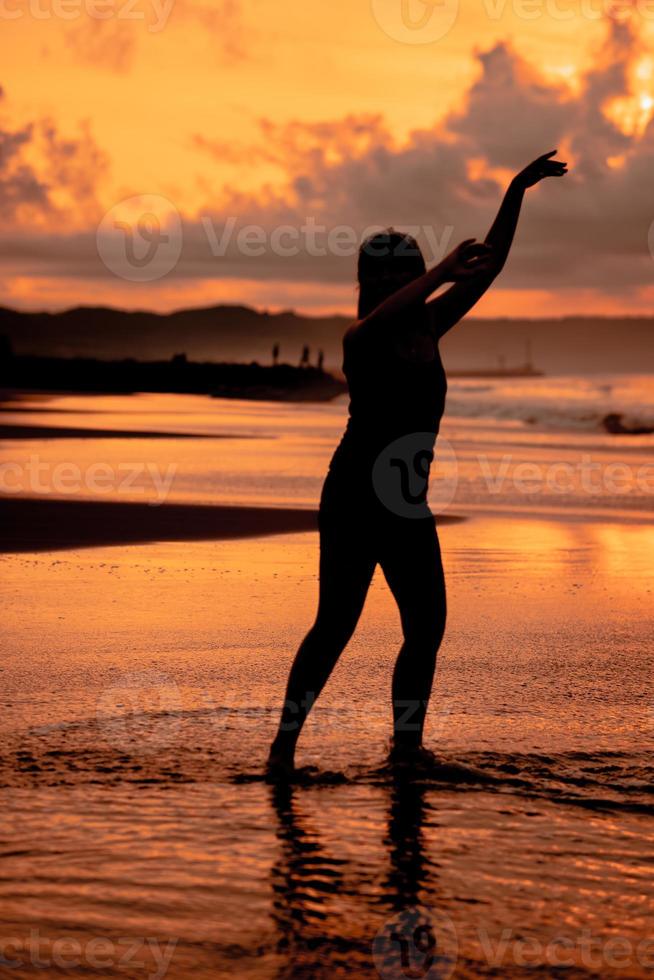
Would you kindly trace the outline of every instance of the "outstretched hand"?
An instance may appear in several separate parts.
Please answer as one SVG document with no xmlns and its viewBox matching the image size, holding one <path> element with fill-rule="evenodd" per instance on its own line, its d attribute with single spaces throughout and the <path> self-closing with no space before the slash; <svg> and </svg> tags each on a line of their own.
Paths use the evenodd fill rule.
<svg viewBox="0 0 654 980">
<path fill-rule="evenodd" d="M 489 246 L 474 239 L 467 239 L 457 246 L 443 261 L 441 265 L 445 281 L 458 282 L 468 280 L 487 271 L 490 267 L 492 251 Z"/>
<path fill-rule="evenodd" d="M 552 159 L 558 151 L 554 150 L 538 158 L 518 173 L 514 179 L 517 184 L 526 189 L 533 186 L 546 177 L 559 177 L 567 174 L 567 163 Z"/>
</svg>

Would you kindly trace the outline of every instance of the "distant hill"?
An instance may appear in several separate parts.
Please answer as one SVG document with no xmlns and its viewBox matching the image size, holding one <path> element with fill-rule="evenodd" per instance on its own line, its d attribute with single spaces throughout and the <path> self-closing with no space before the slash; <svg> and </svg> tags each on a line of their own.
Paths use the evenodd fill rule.
<svg viewBox="0 0 654 980">
<path fill-rule="evenodd" d="M 245 306 L 219 306 L 164 313 L 130 312 L 103 307 L 79 307 L 59 313 L 29 313 L 0 307 L 0 335 L 8 336 L 15 353 L 73 357 L 165 359 L 182 352 L 193 360 L 270 362 L 273 343 L 280 342 L 282 362 L 298 363 L 304 343 L 311 347 L 313 363 L 318 349 L 324 349 L 327 367 L 340 368 L 342 335 L 349 321 L 345 316 L 311 317 L 288 311 L 277 313 L 260 312 Z M 456 370 L 496 367 L 501 359 L 508 366 L 524 364 L 528 344 L 536 367 L 547 373 L 654 372 L 654 317 L 569 317 L 558 319 L 467 319 L 443 339 L 442 350 L 447 367 Z"/>
<path fill-rule="evenodd" d="M 292 311 L 270 314 L 242 306 L 217 306 L 176 311 L 172 313 L 132 312 L 103 307 L 79 307 L 59 313 L 30 313 L 0 308 L 0 333 L 8 336 L 16 353 L 52 356 L 87 356 L 107 358 L 136 357 L 143 360 L 167 359 L 176 353 L 186 353 L 190 360 L 270 360 L 272 343 L 281 342 L 283 359 L 299 362 L 302 346 L 307 342 L 316 350 L 320 348 L 337 350 L 347 320 L 341 317 L 309 318 L 298 316 Z"/>
</svg>

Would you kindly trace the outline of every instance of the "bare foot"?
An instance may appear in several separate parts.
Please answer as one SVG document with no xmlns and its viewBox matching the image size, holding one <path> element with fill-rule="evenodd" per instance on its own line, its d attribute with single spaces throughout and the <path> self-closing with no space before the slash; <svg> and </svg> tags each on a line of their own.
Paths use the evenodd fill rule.
<svg viewBox="0 0 654 980">
<path fill-rule="evenodd" d="M 271 748 L 271 750 L 266 765 L 266 782 L 288 782 L 292 781 L 296 772 L 294 762 L 294 758 L 292 754 Z"/>
<path fill-rule="evenodd" d="M 440 765 L 439 761 L 435 753 L 421 745 L 414 746 L 391 743 L 389 754 L 389 764 L 393 767 L 401 767 L 404 769 L 418 771 L 432 771 Z"/>
</svg>

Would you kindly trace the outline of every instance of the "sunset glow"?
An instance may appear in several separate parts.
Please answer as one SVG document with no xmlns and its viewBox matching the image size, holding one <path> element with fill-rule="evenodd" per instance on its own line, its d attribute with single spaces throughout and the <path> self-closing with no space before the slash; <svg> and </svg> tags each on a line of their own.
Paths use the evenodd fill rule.
<svg viewBox="0 0 654 980">
<path fill-rule="evenodd" d="M 654 0 L 0 0 L 0 560 L 2 564 L 3 654 L 0 670 L 0 976 L 170 980 L 364 980 L 581 977 L 651 980 L 654 961 L 652 702 L 654 514 Z"/>
<path fill-rule="evenodd" d="M 321 262 L 307 254 L 305 240 L 287 254 L 271 240 L 276 230 L 299 227 L 309 218 L 327 231 L 346 226 L 358 234 L 371 225 L 432 227 L 439 241 L 484 235 L 507 176 L 538 153 L 557 145 L 577 167 L 566 187 L 550 191 L 548 219 L 536 193 L 516 245 L 516 255 L 481 314 L 648 312 L 653 268 L 647 242 L 650 204 L 638 175 L 650 171 L 654 148 L 653 23 L 639 7 L 628 17 L 581 5 L 564 10 L 545 2 L 528 15 L 520 4 L 444 7 L 437 14 L 420 0 L 413 0 L 411 29 L 402 26 L 391 0 L 323 6 L 319 12 L 291 0 L 274 4 L 221 0 L 211 5 L 188 0 L 141 0 L 127 12 L 120 0 L 103 4 L 101 18 L 90 1 L 6 0 L 3 6 L 0 194 L 3 205 L 1 301 L 24 308 L 57 308 L 88 302 L 163 310 L 223 301 L 249 303 L 260 308 L 350 312 L 353 305 L 353 257 L 328 246 Z M 129 281 L 98 259 L 96 232 L 103 219 L 124 212 L 123 200 L 144 195 L 161 199 L 179 215 L 184 247 L 171 270 L 147 282 Z M 265 237 L 264 255 L 252 258 L 233 242 L 219 255 L 213 243 L 232 220 L 238 229 L 256 227 Z M 629 229 L 609 238 L 580 227 L 593 197 L 602 198 L 601 225 Z M 567 280 L 568 261 L 555 256 L 551 228 L 557 227 L 577 257 L 574 279 Z M 589 263 L 582 262 L 587 240 L 605 241 Z M 496 144 L 497 120 L 509 114 L 514 124 Z"/>
</svg>

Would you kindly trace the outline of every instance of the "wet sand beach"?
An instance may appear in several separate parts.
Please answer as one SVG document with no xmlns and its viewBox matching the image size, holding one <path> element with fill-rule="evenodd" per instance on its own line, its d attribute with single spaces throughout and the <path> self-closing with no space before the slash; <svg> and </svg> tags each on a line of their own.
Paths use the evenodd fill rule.
<svg viewBox="0 0 654 980">
<path fill-rule="evenodd" d="M 343 416 L 338 406 L 263 409 L 213 406 L 216 428 L 233 439 L 149 445 L 138 440 L 103 441 L 98 458 L 115 467 L 136 460 L 179 467 L 168 498 L 158 506 L 151 486 L 106 491 L 99 500 L 87 486 L 74 498 L 6 494 L 0 510 L 19 527 L 2 535 L 3 647 L 0 743 L 3 969 L 12 976 L 190 977 L 403 977 L 388 936 L 402 936 L 412 968 L 435 977 L 646 977 L 653 963 L 651 868 L 654 852 L 652 737 L 652 526 L 643 496 L 634 504 L 598 493 L 593 498 L 518 500 L 510 486 L 484 510 L 471 475 L 471 447 L 486 440 L 484 427 L 461 424 L 457 447 L 463 479 L 439 529 L 448 583 L 449 618 L 426 735 L 442 764 L 419 780 L 397 781 L 384 764 L 390 724 L 390 674 L 401 637 L 397 611 L 378 572 L 360 626 L 311 718 L 300 752 L 301 781 L 285 791 L 263 783 L 262 768 L 290 661 L 314 614 L 317 585 L 316 485 Z M 530 434 L 505 429 L 521 460 L 579 454 L 574 433 Z M 51 439 L 39 459 L 49 465 L 73 459 L 84 473 L 85 449 Z M 169 411 L 206 436 L 207 421 L 194 415 L 196 403 L 174 401 Z M 614 444 L 586 432 L 582 438 L 598 457 L 626 458 Z M 1 453 L 25 470 L 34 447 L 12 442 Z M 130 424 L 141 426 L 147 409 L 165 426 L 167 413 L 147 400 Z M 115 427 L 121 406 L 114 402 L 106 424 Z M 638 462 L 648 446 L 628 450 Z"/>
</svg>

